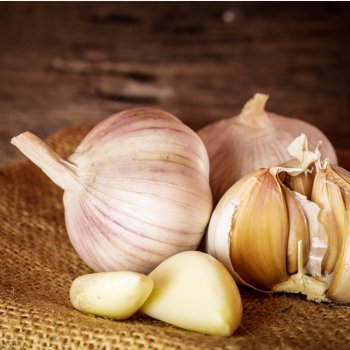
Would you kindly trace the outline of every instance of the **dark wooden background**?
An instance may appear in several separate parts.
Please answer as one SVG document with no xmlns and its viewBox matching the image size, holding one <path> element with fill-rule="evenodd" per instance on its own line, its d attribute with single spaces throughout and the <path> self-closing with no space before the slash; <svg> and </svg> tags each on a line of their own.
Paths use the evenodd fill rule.
<svg viewBox="0 0 350 350">
<path fill-rule="evenodd" d="M 195 129 L 211 121 L 237 113 L 245 101 L 258 91 L 270 94 L 269 110 L 310 121 L 323 130 L 338 148 L 350 148 L 350 7 L 348 3 L 236 3 L 230 2 L 210 3 L 0 3 L 0 163 L 4 164 L 16 160 L 20 155 L 9 143 L 10 137 L 29 129 L 43 138 L 61 127 L 76 124 L 94 124 L 114 112 L 135 105 L 157 105 L 170 111 Z"/>
</svg>

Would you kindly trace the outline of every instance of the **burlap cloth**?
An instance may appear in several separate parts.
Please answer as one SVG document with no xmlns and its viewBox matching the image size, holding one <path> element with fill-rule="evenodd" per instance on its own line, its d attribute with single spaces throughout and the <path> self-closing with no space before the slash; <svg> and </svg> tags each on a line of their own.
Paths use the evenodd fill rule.
<svg viewBox="0 0 350 350">
<path fill-rule="evenodd" d="M 303 297 L 283 294 L 271 296 L 245 289 L 241 289 L 244 308 L 244 316 L 241 326 L 231 338 L 225 338 L 202 335 L 180 329 L 138 314 L 125 321 L 116 321 L 85 315 L 75 310 L 71 305 L 68 298 L 70 285 L 73 279 L 79 275 L 90 272 L 89 268 L 83 263 L 72 249 L 65 229 L 62 200 L 62 191 L 56 186 L 36 167 L 26 159 L 14 165 L 0 170 L 0 349 L 192 349 L 295 349 L 350 349 L 350 306 L 328 305 L 319 305 L 306 301 Z M 88 129 L 76 127 L 60 131 L 50 139 L 50 143 L 63 157 L 71 154 Z M 339 154 L 342 165 L 350 169 L 350 151 Z"/>
</svg>

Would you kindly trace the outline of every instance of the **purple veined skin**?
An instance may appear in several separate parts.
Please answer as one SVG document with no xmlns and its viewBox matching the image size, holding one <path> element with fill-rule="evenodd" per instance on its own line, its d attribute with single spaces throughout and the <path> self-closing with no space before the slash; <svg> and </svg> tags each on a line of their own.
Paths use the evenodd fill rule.
<svg viewBox="0 0 350 350">
<path fill-rule="evenodd" d="M 91 130 L 68 160 L 63 160 L 42 141 L 32 134 L 27 132 L 13 138 L 11 142 L 46 173 L 54 182 L 64 190 L 65 217 L 67 230 L 72 244 L 79 256 L 95 271 L 107 271 L 126 270 L 147 273 L 168 257 L 185 250 L 195 250 L 201 240 L 210 217 L 212 206 L 212 198 L 209 183 L 209 161 L 205 147 L 198 135 L 174 116 L 160 109 L 144 107 L 129 109 L 113 115 L 101 122 Z"/>
<path fill-rule="evenodd" d="M 268 168 L 289 161 L 292 157 L 287 150 L 288 145 L 297 137 L 302 134 L 306 135 L 310 149 L 315 150 L 319 142 L 322 141 L 321 150 L 322 156 L 329 159 L 333 164 L 337 164 L 337 158 L 334 148 L 326 136 L 318 129 L 312 125 L 301 120 L 285 117 L 266 111 L 265 106 L 268 99 L 268 95 L 257 94 L 247 102 L 238 116 L 224 119 L 208 125 L 198 131 L 199 135 L 207 148 L 211 166 L 210 181 L 215 206 L 223 195 L 234 183 L 247 174 L 260 168 Z"/>
</svg>

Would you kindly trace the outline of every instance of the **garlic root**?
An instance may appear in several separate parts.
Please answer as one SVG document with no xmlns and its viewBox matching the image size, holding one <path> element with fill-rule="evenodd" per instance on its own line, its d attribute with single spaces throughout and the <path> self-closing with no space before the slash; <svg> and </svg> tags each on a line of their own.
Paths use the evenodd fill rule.
<svg viewBox="0 0 350 350">
<path fill-rule="evenodd" d="M 310 276 L 307 276 L 304 272 L 303 253 L 302 242 L 301 239 L 298 243 L 298 272 L 290 276 L 288 280 L 274 286 L 272 291 L 275 292 L 301 293 L 307 297 L 307 300 L 318 302 L 330 302 L 325 293 L 328 287 L 327 283 Z"/>
</svg>

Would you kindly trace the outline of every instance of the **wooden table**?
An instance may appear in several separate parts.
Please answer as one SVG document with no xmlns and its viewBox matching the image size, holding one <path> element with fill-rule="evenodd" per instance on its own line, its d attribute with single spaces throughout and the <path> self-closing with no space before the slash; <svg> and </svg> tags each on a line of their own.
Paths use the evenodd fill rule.
<svg viewBox="0 0 350 350">
<path fill-rule="evenodd" d="M 324 131 L 338 148 L 350 148 L 350 43 L 349 39 L 350 7 L 348 3 L 213 3 L 4 3 L 0 3 L 0 164 L 9 163 L 21 156 L 9 143 L 10 137 L 29 129 L 43 138 L 62 127 L 77 124 L 94 124 L 115 111 L 135 105 L 157 105 L 172 112 L 195 129 L 211 121 L 237 113 L 245 101 L 258 91 L 270 94 L 269 109 L 285 115 L 297 117 L 313 123 Z"/>
</svg>

